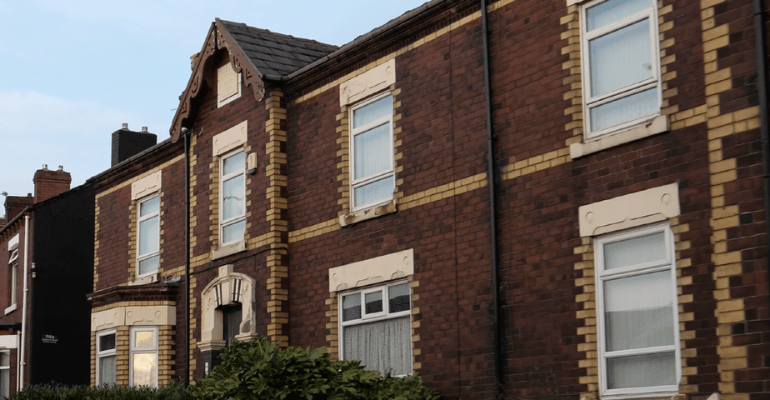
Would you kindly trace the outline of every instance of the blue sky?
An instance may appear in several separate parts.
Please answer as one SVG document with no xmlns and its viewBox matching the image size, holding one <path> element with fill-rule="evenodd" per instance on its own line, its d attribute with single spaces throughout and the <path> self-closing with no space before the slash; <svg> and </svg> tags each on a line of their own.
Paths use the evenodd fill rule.
<svg viewBox="0 0 770 400">
<path fill-rule="evenodd" d="M 146 126 L 162 140 L 168 137 L 168 130 L 180 93 L 184 90 L 190 75 L 190 56 L 200 50 L 208 30 L 215 17 L 336 45 L 342 45 L 415 7 L 426 0 L 348 0 L 322 1 L 290 0 L 283 2 L 262 0 L 174 1 L 0 0 L 0 56 L 0 191 L 20 196 L 33 191 L 32 176 L 45 163 L 53 170 L 60 165 L 73 176 L 73 188 L 110 166 L 110 134 L 126 122 L 133 131 Z"/>
</svg>

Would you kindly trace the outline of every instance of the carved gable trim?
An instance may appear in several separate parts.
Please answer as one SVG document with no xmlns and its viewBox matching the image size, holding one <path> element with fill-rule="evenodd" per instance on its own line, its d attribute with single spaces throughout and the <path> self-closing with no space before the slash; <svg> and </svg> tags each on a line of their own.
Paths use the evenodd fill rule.
<svg viewBox="0 0 770 400">
<path fill-rule="evenodd" d="M 177 142 L 181 136 L 182 127 L 187 123 L 192 113 L 192 100 L 197 97 L 203 84 L 203 77 L 208 59 L 221 49 L 226 49 L 229 54 L 231 66 L 236 74 L 242 73 L 242 83 L 251 88 L 256 100 L 261 101 L 264 97 L 264 83 L 259 72 L 220 20 L 216 19 L 209 31 L 202 50 L 194 60 L 193 72 L 188 83 L 187 87 L 180 97 L 180 103 L 171 124 L 170 133 L 173 142 Z M 209 64 L 209 68 L 215 67 Z"/>
</svg>

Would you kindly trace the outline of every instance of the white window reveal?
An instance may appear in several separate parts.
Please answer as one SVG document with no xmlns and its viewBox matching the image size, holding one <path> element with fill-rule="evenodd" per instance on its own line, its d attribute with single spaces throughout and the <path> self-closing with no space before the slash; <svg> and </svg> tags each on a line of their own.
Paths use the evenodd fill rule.
<svg viewBox="0 0 770 400">
<path fill-rule="evenodd" d="M 681 375 L 677 305 L 676 298 L 676 280 L 673 237 L 669 225 L 658 225 L 597 238 L 595 256 L 597 263 L 597 300 L 601 386 L 603 396 L 663 393 L 677 393 Z"/>
<path fill-rule="evenodd" d="M 97 335 L 97 386 L 110 386 L 116 384 L 116 331 L 112 330 L 113 331 L 102 332 Z"/>
<path fill-rule="evenodd" d="M 659 80 L 658 19 L 655 0 L 604 0 L 591 2 L 583 7 L 581 20 L 584 99 L 587 137 L 594 137 L 635 124 L 659 114 L 661 101 Z"/>
<path fill-rule="evenodd" d="M 130 385 L 134 386 L 157 387 L 158 383 L 158 331 L 156 327 L 132 327 L 130 333 Z"/>
<path fill-rule="evenodd" d="M 226 245 L 236 243 L 243 240 L 246 226 L 245 216 L 246 212 L 245 187 L 245 173 L 246 159 L 245 152 L 241 150 L 222 157 L 220 161 L 220 231 L 221 245 Z"/>
<path fill-rule="evenodd" d="M 6 351 L 2 351 L 0 354 L 0 398 L 5 398 L 10 396 L 10 352 Z"/>
<path fill-rule="evenodd" d="M 351 114 L 351 179 L 353 206 L 355 210 L 379 204 L 392 199 L 395 186 L 393 126 L 393 98 L 388 94 L 366 102 L 359 106 L 354 107 Z"/>
<path fill-rule="evenodd" d="M 152 274 L 158 271 L 159 263 L 159 246 L 160 236 L 159 232 L 160 224 L 160 200 L 158 196 L 154 196 L 139 203 L 138 217 L 137 252 L 137 276 L 140 277 Z"/>
<path fill-rule="evenodd" d="M 379 371 L 383 375 L 389 373 L 395 376 L 402 376 L 412 373 L 411 308 L 410 287 L 405 281 L 400 283 L 372 288 L 345 294 L 340 296 L 342 314 L 341 323 L 342 338 L 341 342 L 343 359 L 350 360 L 360 360 L 366 369 Z"/>
</svg>

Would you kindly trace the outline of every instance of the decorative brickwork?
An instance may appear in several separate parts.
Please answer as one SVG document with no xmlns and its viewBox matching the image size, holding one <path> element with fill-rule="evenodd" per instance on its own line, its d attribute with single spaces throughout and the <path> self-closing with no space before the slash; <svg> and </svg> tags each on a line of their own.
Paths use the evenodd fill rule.
<svg viewBox="0 0 770 400">
<path fill-rule="evenodd" d="M 280 341 L 283 346 L 289 345 L 288 329 L 289 311 L 288 303 L 289 273 L 286 252 L 288 236 L 287 208 L 288 210 L 286 171 L 287 167 L 286 144 L 286 106 L 284 94 L 279 90 L 271 90 L 265 105 L 268 115 L 265 130 L 269 138 L 266 147 L 266 153 L 269 158 L 269 164 L 266 172 L 270 182 L 266 190 L 266 196 L 270 205 L 266 213 L 266 219 L 270 225 L 270 231 L 267 235 L 266 240 L 271 249 L 267 257 L 267 262 L 266 266 L 269 270 L 269 277 L 266 282 L 266 288 L 269 293 L 269 300 L 266 305 L 270 320 L 267 329 L 267 335 L 271 341 Z"/>
</svg>

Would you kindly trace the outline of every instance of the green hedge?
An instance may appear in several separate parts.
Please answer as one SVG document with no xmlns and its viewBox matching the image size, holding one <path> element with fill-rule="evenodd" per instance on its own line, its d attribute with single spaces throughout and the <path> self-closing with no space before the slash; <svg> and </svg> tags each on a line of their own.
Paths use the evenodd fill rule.
<svg viewBox="0 0 770 400">
<path fill-rule="evenodd" d="M 114 387 L 92 387 L 32 386 L 13 396 L 11 400 L 250 400 L 364 400 L 435 400 L 440 399 L 432 390 L 424 386 L 417 375 L 399 378 L 389 376 L 381 377 L 378 372 L 367 371 L 356 361 L 332 361 L 325 349 L 288 347 L 281 350 L 278 343 L 271 343 L 265 338 L 254 338 L 247 342 L 234 342 L 220 354 L 221 363 L 214 368 L 209 375 L 187 389 L 177 382 L 159 389 Z"/>
<path fill-rule="evenodd" d="M 121 387 L 71 387 L 52 385 L 37 385 L 29 387 L 9 398 L 13 400 L 194 400 L 189 391 L 184 388 L 181 383 L 172 383 L 171 385 L 157 389 Z"/>
</svg>

